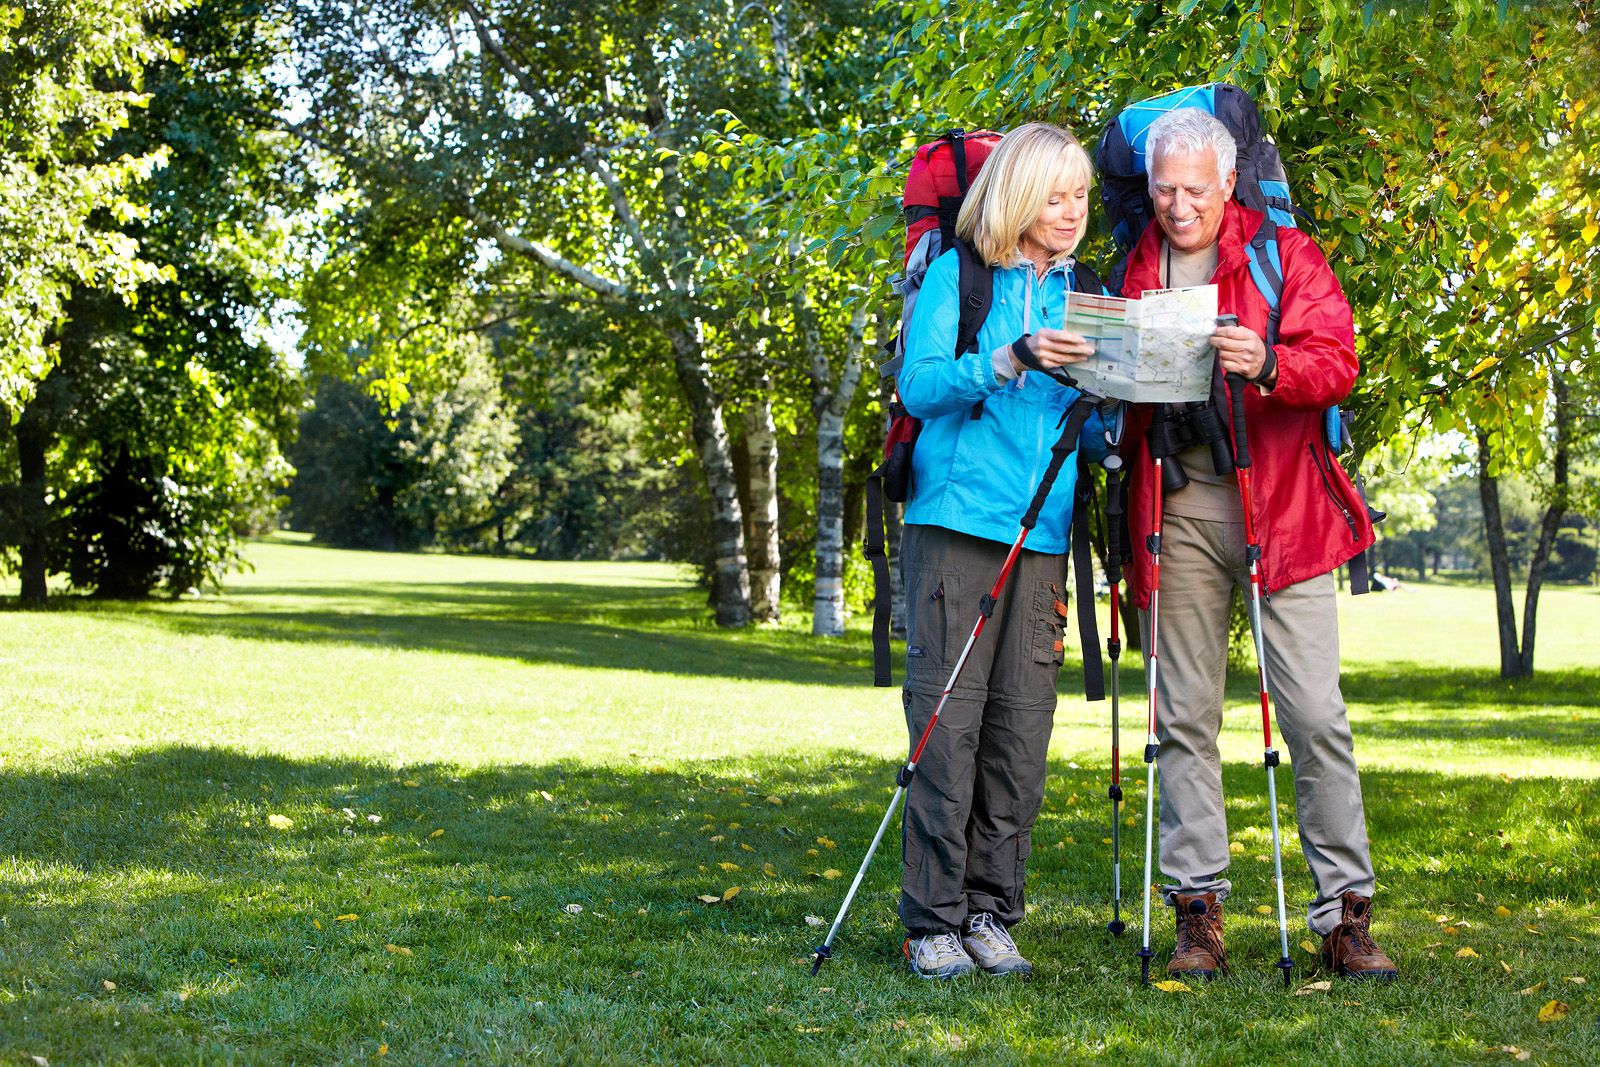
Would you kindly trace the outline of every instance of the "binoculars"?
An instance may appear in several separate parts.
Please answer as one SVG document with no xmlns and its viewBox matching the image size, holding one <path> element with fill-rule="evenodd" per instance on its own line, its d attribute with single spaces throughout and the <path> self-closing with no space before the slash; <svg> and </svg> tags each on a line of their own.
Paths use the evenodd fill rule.
<svg viewBox="0 0 1600 1067">
<path fill-rule="evenodd" d="M 1198 444 L 1204 444 L 1208 447 L 1215 472 L 1220 476 L 1231 474 L 1235 469 L 1226 423 L 1221 412 L 1211 402 L 1165 406 L 1150 425 L 1148 444 L 1151 457 L 1163 459 L 1162 470 L 1163 493 L 1178 492 L 1189 483 L 1189 478 L 1177 456 L 1179 452 Z"/>
</svg>

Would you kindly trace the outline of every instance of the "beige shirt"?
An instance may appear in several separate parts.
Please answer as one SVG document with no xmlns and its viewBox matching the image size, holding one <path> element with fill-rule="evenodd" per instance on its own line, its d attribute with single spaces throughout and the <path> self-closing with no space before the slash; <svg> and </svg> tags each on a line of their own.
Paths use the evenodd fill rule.
<svg viewBox="0 0 1600 1067">
<path fill-rule="evenodd" d="M 1243 519 L 1236 477 L 1232 474 L 1219 477 L 1215 472 L 1209 447 L 1202 444 L 1183 450 L 1176 457 L 1189 479 L 1189 485 L 1178 492 L 1164 497 L 1163 510 L 1168 514 L 1221 522 L 1243 523 Z M 1164 244 L 1160 260 L 1162 284 L 1170 289 L 1210 284 L 1218 262 L 1218 246 L 1214 244 L 1197 252 L 1184 253 Z"/>
</svg>

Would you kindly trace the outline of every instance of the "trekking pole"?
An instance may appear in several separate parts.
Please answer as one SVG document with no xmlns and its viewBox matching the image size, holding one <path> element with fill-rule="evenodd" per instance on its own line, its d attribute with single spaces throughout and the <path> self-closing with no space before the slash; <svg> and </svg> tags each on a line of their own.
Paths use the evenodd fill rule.
<svg viewBox="0 0 1600 1067">
<path fill-rule="evenodd" d="M 911 783 L 926 745 L 977 641 L 998 602 L 1011 571 L 1067 457 L 1076 450 L 1078 437 L 1094 406 L 1093 400 L 1083 395 L 1062 417 L 1064 430 L 1051 450 L 1051 458 L 1028 509 L 1020 523 L 1020 530 L 991 589 L 980 601 L 979 616 L 957 660 L 930 719 L 906 762 L 896 776 L 897 787 L 836 917 L 824 941 L 814 949 L 815 957 L 811 970 L 812 977 L 816 975 L 825 961 L 832 958 L 832 945 L 895 812 Z"/>
<path fill-rule="evenodd" d="M 1119 493 L 1122 465 L 1121 457 L 1111 452 L 1103 462 L 1107 478 L 1106 524 L 1106 568 L 1110 599 L 1110 629 L 1106 647 L 1111 666 L 1111 781 L 1108 794 L 1111 805 L 1113 901 L 1113 919 L 1106 927 L 1115 936 L 1122 936 L 1126 925 L 1121 919 L 1120 823 L 1123 792 L 1121 785 L 1119 708 L 1120 689 L 1119 662 L 1121 652 L 1119 590 L 1122 577 L 1120 520 L 1123 511 Z"/>
<path fill-rule="evenodd" d="M 1291 985 L 1293 962 L 1289 954 L 1281 843 L 1275 783 L 1275 770 L 1279 762 L 1279 754 L 1273 746 L 1269 690 L 1264 655 L 1264 641 L 1261 617 L 1262 583 L 1260 565 L 1262 550 L 1256 539 L 1251 504 L 1251 457 L 1249 452 L 1244 407 L 1245 378 L 1237 373 L 1229 373 L 1227 379 L 1231 400 L 1236 472 L 1242 506 L 1250 589 L 1249 615 L 1258 669 L 1258 680 L 1264 742 L 1264 765 L 1266 770 L 1278 912 L 1281 957 L 1276 965 L 1282 972 L 1285 989 Z"/>
<path fill-rule="evenodd" d="M 1144 869 L 1141 893 L 1143 898 L 1142 945 L 1137 955 L 1140 959 L 1142 982 L 1148 987 L 1153 953 L 1150 946 L 1151 882 L 1152 853 L 1154 837 L 1154 797 L 1156 781 L 1156 758 L 1159 746 L 1156 732 L 1159 631 L 1159 592 L 1163 497 L 1163 459 L 1155 456 L 1152 483 L 1153 526 L 1146 545 L 1152 556 L 1151 587 L 1149 603 L 1149 637 L 1147 719 L 1147 733 L 1144 755 L 1147 770 Z"/>
</svg>

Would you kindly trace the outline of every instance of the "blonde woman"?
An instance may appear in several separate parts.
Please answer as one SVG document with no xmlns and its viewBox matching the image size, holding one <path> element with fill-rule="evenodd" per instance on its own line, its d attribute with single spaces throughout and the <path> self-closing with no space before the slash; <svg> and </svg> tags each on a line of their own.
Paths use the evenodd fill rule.
<svg viewBox="0 0 1600 1067">
<path fill-rule="evenodd" d="M 956 232 L 993 271 L 993 300 L 974 352 L 956 353 L 959 316 L 958 253 L 948 250 L 927 271 L 908 329 L 905 361 L 897 381 L 902 402 L 924 424 L 915 449 L 900 557 L 907 596 L 907 662 L 904 704 L 911 739 L 921 737 L 1047 464 L 1063 415 L 1080 394 L 1041 372 L 1084 360 L 1093 350 L 1088 340 L 1060 328 L 1088 213 L 1092 165 L 1079 143 L 1067 130 L 1035 122 L 1006 135 L 973 183 L 958 216 Z M 979 969 L 993 975 L 1028 974 L 1033 969 L 1008 932 L 1024 915 L 1024 880 L 1032 827 L 1040 809 L 1063 645 L 1066 565 L 1076 464 L 1069 458 L 929 740 L 909 791 L 904 819 L 901 918 L 908 933 L 904 951 L 913 974 L 948 979 Z M 1103 426 L 1095 416 L 1079 438 L 1092 459 L 1104 454 Z"/>
</svg>

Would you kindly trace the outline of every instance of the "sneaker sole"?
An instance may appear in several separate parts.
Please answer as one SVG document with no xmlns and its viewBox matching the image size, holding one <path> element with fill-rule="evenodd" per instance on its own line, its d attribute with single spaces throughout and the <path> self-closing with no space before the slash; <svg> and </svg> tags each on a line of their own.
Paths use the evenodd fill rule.
<svg viewBox="0 0 1600 1067">
<path fill-rule="evenodd" d="M 982 967 L 983 971 L 988 975 L 996 977 L 1030 977 L 1034 971 L 1031 963 L 1024 959 L 1003 962 L 990 967 Z"/>
<path fill-rule="evenodd" d="M 944 971 L 925 972 L 912 967 L 909 972 L 915 976 L 927 980 L 948 980 L 965 976 L 977 969 L 975 965 L 970 965 L 966 967 L 958 967 Z"/>
</svg>

